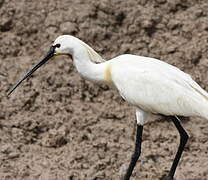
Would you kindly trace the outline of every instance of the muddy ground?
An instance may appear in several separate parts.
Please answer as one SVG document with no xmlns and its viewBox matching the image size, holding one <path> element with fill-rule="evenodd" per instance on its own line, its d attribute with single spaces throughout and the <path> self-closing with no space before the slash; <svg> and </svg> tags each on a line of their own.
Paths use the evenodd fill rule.
<svg viewBox="0 0 208 180">
<path fill-rule="evenodd" d="M 0 180 L 102 180 L 115 180 L 120 179 L 129 161 L 134 148 L 135 122 L 134 109 L 122 100 L 116 91 L 106 86 L 98 86 L 81 78 L 73 67 L 71 60 L 63 57 L 54 59 L 37 72 L 8 98 L 5 91 L 25 73 L 35 63 L 45 54 L 54 39 L 60 34 L 70 34 L 80 38 L 90 45 L 107 60 L 119 54 L 128 53 L 158 58 L 177 66 L 189 74 L 204 88 L 208 91 L 208 4 L 207 0 L 104 0 L 100 1 L 94 0 L 64 0 L 60 1 L 44 0 L 0 0 L 0 126 Z M 142 154 L 131 180 L 159 180 L 168 170 L 174 157 L 179 140 L 178 134 L 172 123 L 159 116 L 151 117 L 151 119 L 158 119 L 157 123 L 151 123 L 145 126 L 143 139 Z M 188 131 L 191 137 L 187 146 L 182 160 L 176 173 L 176 180 L 208 180 L 208 121 L 198 118 L 191 118 L 183 121 L 184 126 Z"/>
</svg>

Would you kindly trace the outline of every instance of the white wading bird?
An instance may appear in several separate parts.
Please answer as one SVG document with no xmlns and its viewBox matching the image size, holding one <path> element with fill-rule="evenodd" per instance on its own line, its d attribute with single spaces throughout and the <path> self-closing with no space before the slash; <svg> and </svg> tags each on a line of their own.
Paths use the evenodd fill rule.
<svg viewBox="0 0 208 180">
<path fill-rule="evenodd" d="M 208 93 L 204 90 L 187 74 L 177 68 L 162 61 L 152 58 L 127 54 L 116 57 L 108 61 L 104 61 L 92 48 L 79 39 L 69 35 L 64 35 L 58 37 L 54 42 L 46 56 L 36 65 L 20 80 L 9 90 L 8 95 L 12 93 L 21 83 L 40 67 L 53 57 L 65 55 L 72 57 L 74 65 L 79 73 L 88 80 L 100 83 L 106 83 L 115 86 L 123 98 L 128 102 L 136 107 L 137 132 L 136 137 L 135 150 L 133 154 L 127 171 L 124 178 L 125 180 L 129 180 L 133 170 L 140 155 L 141 149 L 143 125 L 147 122 L 146 117 L 148 113 L 167 115 L 173 122 L 180 134 L 180 144 L 174 160 L 166 180 L 173 180 L 174 174 L 183 151 L 189 137 L 186 131 L 182 126 L 178 117 L 176 116 L 199 116 L 208 119 Z"/>
</svg>

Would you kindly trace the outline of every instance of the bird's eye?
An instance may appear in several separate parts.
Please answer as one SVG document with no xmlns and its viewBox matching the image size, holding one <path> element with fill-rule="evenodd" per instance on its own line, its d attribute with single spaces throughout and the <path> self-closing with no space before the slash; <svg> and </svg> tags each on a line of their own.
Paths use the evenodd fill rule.
<svg viewBox="0 0 208 180">
<path fill-rule="evenodd" d="M 59 44 L 54 45 L 55 48 L 60 48 L 61 45 Z"/>
<path fill-rule="evenodd" d="M 56 44 L 52 46 L 55 48 L 60 48 L 61 46 L 61 44 Z"/>
</svg>

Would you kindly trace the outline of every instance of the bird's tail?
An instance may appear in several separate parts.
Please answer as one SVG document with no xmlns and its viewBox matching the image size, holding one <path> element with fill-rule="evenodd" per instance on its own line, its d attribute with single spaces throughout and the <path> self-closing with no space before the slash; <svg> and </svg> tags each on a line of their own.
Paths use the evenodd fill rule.
<svg viewBox="0 0 208 180">
<path fill-rule="evenodd" d="M 192 82 L 191 86 L 199 96 L 203 97 L 199 99 L 201 99 L 201 101 L 199 103 L 198 112 L 200 117 L 201 117 L 208 120 L 208 93 L 203 89 L 195 82 Z"/>
</svg>

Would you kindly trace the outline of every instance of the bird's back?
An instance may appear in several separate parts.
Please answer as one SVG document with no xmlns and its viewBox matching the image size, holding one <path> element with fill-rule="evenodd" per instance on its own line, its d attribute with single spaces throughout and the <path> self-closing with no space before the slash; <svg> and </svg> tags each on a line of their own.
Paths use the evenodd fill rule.
<svg viewBox="0 0 208 180">
<path fill-rule="evenodd" d="M 208 117 L 207 108 L 208 110 L 208 93 L 204 90 L 187 74 L 175 67 L 162 61 L 152 58 L 145 57 L 132 55 L 122 55 L 115 58 L 110 61 L 112 77 L 113 82 L 119 91 L 121 95 L 125 100 L 134 105 L 148 112 L 154 113 L 158 113 L 166 115 L 198 116 L 206 118 Z"/>
</svg>

